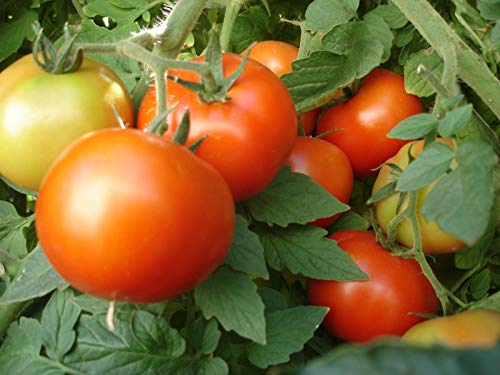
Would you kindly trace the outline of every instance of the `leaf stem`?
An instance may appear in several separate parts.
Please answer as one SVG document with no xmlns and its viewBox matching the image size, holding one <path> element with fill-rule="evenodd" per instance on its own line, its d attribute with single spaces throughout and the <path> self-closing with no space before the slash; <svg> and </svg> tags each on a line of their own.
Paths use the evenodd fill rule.
<svg viewBox="0 0 500 375">
<path fill-rule="evenodd" d="M 220 40 L 221 47 L 223 51 L 228 51 L 230 44 L 230 39 L 232 31 L 234 27 L 235 22 L 239 12 L 244 4 L 245 4 L 245 0 L 228 0 L 227 3 L 224 18 L 222 25 L 221 31 Z"/>
<path fill-rule="evenodd" d="M 0 342 L 7 331 L 10 325 L 22 312 L 32 301 L 24 301 L 22 302 L 14 302 L 7 304 L 0 304 Z"/>
<path fill-rule="evenodd" d="M 83 10 L 82 6 L 79 0 L 72 0 L 72 3 L 74 7 L 77 12 L 77 13 L 82 20 L 84 20 L 88 18 L 85 14 Z"/>
</svg>

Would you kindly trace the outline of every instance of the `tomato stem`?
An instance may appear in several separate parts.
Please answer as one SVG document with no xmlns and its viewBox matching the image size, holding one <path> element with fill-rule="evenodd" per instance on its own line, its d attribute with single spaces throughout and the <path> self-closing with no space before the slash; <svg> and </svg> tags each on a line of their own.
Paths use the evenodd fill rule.
<svg viewBox="0 0 500 375">
<path fill-rule="evenodd" d="M 235 22 L 238 15 L 242 6 L 245 4 L 245 0 L 228 0 L 227 3 L 224 18 L 222 25 L 221 31 L 220 40 L 221 47 L 223 51 L 228 51 L 230 44 L 230 39 Z"/>
<path fill-rule="evenodd" d="M 21 313 L 30 303 L 30 301 L 24 301 L 22 302 L 15 302 L 7 304 L 0 304 L 0 341 L 4 336 L 8 329 L 10 325 Z"/>
</svg>

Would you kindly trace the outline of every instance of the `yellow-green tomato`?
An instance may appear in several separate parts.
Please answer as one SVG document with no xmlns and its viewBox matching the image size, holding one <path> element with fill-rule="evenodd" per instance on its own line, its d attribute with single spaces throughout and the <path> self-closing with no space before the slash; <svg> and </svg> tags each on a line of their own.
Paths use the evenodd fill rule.
<svg viewBox="0 0 500 375">
<path fill-rule="evenodd" d="M 115 108 L 118 115 L 126 125 L 132 125 L 134 117 L 133 105 L 128 91 L 118 76 L 104 64 L 85 58 L 80 68 L 75 72 L 64 74 L 51 74 L 44 71 L 36 65 L 32 55 L 27 55 L 17 61 L 0 73 L 0 174 L 15 184 L 33 191 L 37 191 L 46 172 L 62 150 L 74 140 L 84 134 L 94 130 L 119 126 L 120 122 L 115 114 Z"/>
<path fill-rule="evenodd" d="M 492 310 L 479 309 L 462 312 L 448 317 L 441 317 L 425 321 L 414 326 L 405 333 L 402 340 L 406 342 L 420 346 L 428 347 L 436 344 L 440 344 L 456 348 L 476 347 L 481 348 L 487 348 L 494 347 L 500 339 L 500 313 Z"/>
<path fill-rule="evenodd" d="M 432 254 L 453 253 L 465 247 L 464 243 L 452 235 L 442 231 L 434 221 L 427 221 L 420 212 L 423 202 L 427 195 L 437 182 L 437 181 L 417 190 L 417 214 L 421 237 L 422 248 L 425 253 Z M 403 201 L 399 211 L 397 211 L 400 194 L 396 193 L 382 200 L 375 203 L 375 210 L 377 223 L 383 231 L 387 233 L 389 222 L 402 210 L 407 207 L 407 200 Z M 416 158 L 423 148 L 423 140 L 408 143 L 401 148 L 395 156 L 387 160 L 387 163 L 395 164 L 404 170 L 409 163 L 408 153 L 411 146 L 411 153 Z M 401 223 L 397 230 L 396 239 L 405 246 L 412 247 L 414 243 L 413 229 L 409 220 L 405 219 Z M 385 165 L 381 168 L 373 187 L 373 193 L 374 193 L 395 179 L 390 166 Z M 452 142 L 442 139 L 437 140 L 446 143 L 453 148 Z"/>
</svg>

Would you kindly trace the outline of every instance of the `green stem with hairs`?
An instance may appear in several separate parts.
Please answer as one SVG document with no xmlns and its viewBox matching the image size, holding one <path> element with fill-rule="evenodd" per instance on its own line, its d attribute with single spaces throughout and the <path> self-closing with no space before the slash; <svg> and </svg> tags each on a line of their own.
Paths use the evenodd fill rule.
<svg viewBox="0 0 500 375">
<path fill-rule="evenodd" d="M 228 51 L 230 44 L 230 39 L 233 28 L 237 17 L 242 7 L 245 3 L 245 0 L 227 0 L 226 10 L 221 30 L 220 41 L 221 47 L 223 51 Z"/>
</svg>

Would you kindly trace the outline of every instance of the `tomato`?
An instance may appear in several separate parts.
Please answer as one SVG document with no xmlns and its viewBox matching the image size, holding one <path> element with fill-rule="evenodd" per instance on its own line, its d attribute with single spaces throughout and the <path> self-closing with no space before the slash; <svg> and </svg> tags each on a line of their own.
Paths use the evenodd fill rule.
<svg viewBox="0 0 500 375">
<path fill-rule="evenodd" d="M 414 326 L 404 334 L 402 340 L 415 345 L 427 347 L 437 344 L 458 348 L 474 347 L 487 348 L 493 348 L 500 340 L 500 312 L 490 310 L 480 309 L 466 311 L 450 316 L 437 318 L 420 323 Z"/>
<path fill-rule="evenodd" d="M 292 171 L 302 173 L 308 175 L 314 181 L 339 200 L 344 203 L 348 202 L 352 191 L 353 183 L 353 172 L 348 158 L 338 147 L 322 139 L 300 136 L 296 140 L 288 161 Z M 325 228 L 329 226 L 335 219 L 339 215 L 334 216 L 317 220 L 312 224 Z"/>
<path fill-rule="evenodd" d="M 292 62 L 296 60 L 298 56 L 299 48 L 291 44 L 280 41 L 270 40 L 258 42 L 252 45 L 249 56 L 251 59 L 255 60 L 264 65 L 279 77 L 292 71 Z M 319 108 L 304 112 L 300 116 L 300 121 L 304 131 L 305 135 L 312 135 L 320 109 Z M 248 51 L 244 51 L 241 55 L 245 55 Z"/>
<path fill-rule="evenodd" d="M 35 64 L 32 55 L 27 55 L 5 69 L 0 76 L 0 173 L 14 183 L 30 190 L 38 190 L 41 180 L 52 163 L 65 147 L 81 135 L 94 130 L 119 126 L 113 106 L 125 124 L 132 125 L 134 120 L 134 111 L 129 93 L 117 75 L 105 65 L 87 58 L 76 72 L 65 74 L 51 74 L 44 71 Z"/>
<path fill-rule="evenodd" d="M 424 253 L 433 254 L 450 253 L 455 252 L 463 248 L 465 244 L 455 237 L 441 230 L 434 221 L 430 222 L 425 219 L 420 212 L 421 207 L 427 195 L 437 182 L 437 181 L 417 190 L 417 215 L 421 237 L 421 243 Z M 397 215 L 397 211 L 400 193 L 392 195 L 385 199 L 375 203 L 375 212 L 378 225 L 386 232 L 390 221 Z M 405 145 L 399 150 L 395 156 L 386 161 L 395 164 L 404 169 L 409 163 L 408 153 L 411 147 L 412 154 L 415 158 L 419 154 L 423 147 L 424 142 L 422 140 L 409 143 Z M 410 221 L 407 219 L 401 222 L 396 235 L 396 239 L 405 246 L 412 248 L 414 243 L 413 234 L 413 230 Z M 373 194 L 387 184 L 394 180 L 394 177 L 389 166 L 384 166 L 380 170 L 373 187 Z M 400 207 L 401 210 L 407 207 L 408 202 L 406 199 Z M 453 146 L 452 141 L 438 140 L 446 143 L 451 147 Z"/>
<path fill-rule="evenodd" d="M 406 141 L 387 138 L 387 133 L 402 120 L 423 110 L 422 105 L 418 97 L 406 93 L 404 86 L 404 79 L 397 74 L 381 68 L 377 68 L 370 72 L 363 81 L 357 93 L 349 101 L 336 103 L 325 112 L 318 124 L 316 134 L 322 134 L 330 131 L 337 130 L 323 138 L 339 146 L 350 159 L 355 175 L 362 178 L 375 175 L 374 169 L 398 151 Z"/>
<path fill-rule="evenodd" d="M 103 298 L 136 302 L 154 302 L 174 297 L 191 289 L 204 279 L 221 263 L 231 244 L 235 218 L 234 205 L 229 188 L 221 176 L 212 166 L 198 158 L 185 147 L 152 134 L 133 129 L 105 129 L 83 136 L 67 148 L 50 169 L 42 183 L 36 206 L 36 229 L 42 247 L 53 266 L 68 282 L 81 291 Z"/>
<path fill-rule="evenodd" d="M 438 306 L 438 300 L 432 286 L 422 272 L 418 263 L 414 260 L 397 257 L 379 245 L 373 232 L 349 230 L 336 233 L 330 236 L 370 278 L 368 280 L 343 282 L 311 279 L 307 280 L 307 292 L 311 305 L 330 307 L 330 309 L 323 323 L 332 334 L 342 339 L 353 342 L 366 342 L 385 335 L 402 335 L 412 326 L 422 321 L 423 317 L 411 313 L 436 313 Z"/>
<path fill-rule="evenodd" d="M 208 136 L 201 144 L 196 153 L 199 157 L 213 165 L 222 175 L 230 187 L 235 201 L 242 201 L 258 193 L 269 184 L 285 162 L 290 153 L 297 134 L 297 121 L 293 101 L 285 85 L 270 71 L 262 65 L 249 59 L 243 72 L 228 92 L 229 99 L 224 102 L 213 102 L 207 103 L 200 100 L 197 94 L 173 82 L 168 83 L 168 97 L 169 105 L 178 103 L 169 117 L 169 127 L 164 136 L 168 139 L 172 137 L 185 112 L 189 107 L 191 128 L 187 144 L 192 144 L 204 136 Z M 142 102 L 139 112 L 138 127 L 143 128 L 147 126 L 152 114 L 156 114 L 155 101 L 149 92 Z M 233 54 L 223 54 L 223 65 L 225 77 L 232 74 L 242 62 L 243 57 Z M 187 81 L 199 81 L 198 75 L 192 72 L 169 72 Z"/>
</svg>

